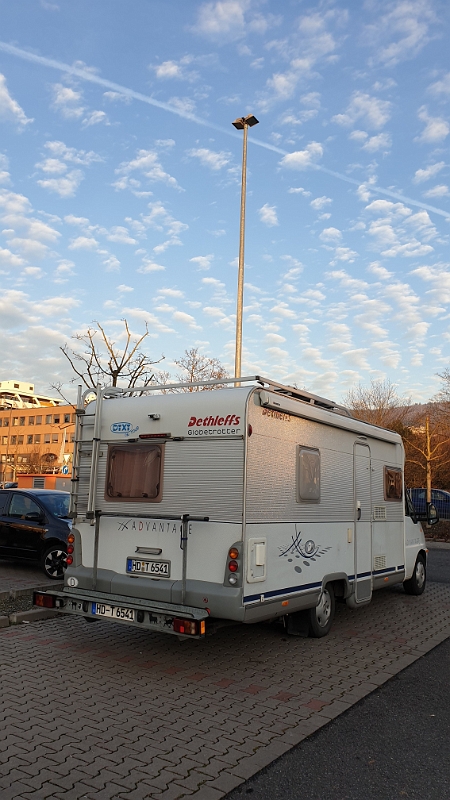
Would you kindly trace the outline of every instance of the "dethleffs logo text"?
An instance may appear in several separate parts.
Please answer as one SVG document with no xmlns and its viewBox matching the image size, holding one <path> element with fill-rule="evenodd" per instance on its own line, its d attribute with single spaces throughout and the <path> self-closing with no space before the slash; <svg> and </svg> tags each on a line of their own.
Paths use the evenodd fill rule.
<svg viewBox="0 0 450 800">
<path fill-rule="evenodd" d="M 217 416 L 208 416 L 203 418 L 191 417 L 188 424 L 188 435 L 193 436 L 201 436 L 232 435 L 239 435 L 241 431 L 239 427 L 240 420 L 240 416 L 232 414 L 225 417 Z"/>
</svg>

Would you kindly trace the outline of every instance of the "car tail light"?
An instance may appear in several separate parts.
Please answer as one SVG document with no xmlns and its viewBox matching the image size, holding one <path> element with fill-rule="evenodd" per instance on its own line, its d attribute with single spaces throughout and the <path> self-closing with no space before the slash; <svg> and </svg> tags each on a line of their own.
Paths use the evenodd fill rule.
<svg viewBox="0 0 450 800">
<path fill-rule="evenodd" d="M 227 567 L 225 577 L 225 581 L 234 587 L 240 580 L 241 564 L 240 560 L 241 556 L 241 548 L 238 544 L 230 546 L 227 557 Z"/>
<path fill-rule="evenodd" d="M 41 593 L 36 592 L 33 599 L 34 605 L 44 608 L 55 608 L 55 597 Z"/>
<path fill-rule="evenodd" d="M 68 543 L 73 545 L 75 541 L 75 537 L 73 533 L 70 533 L 67 538 Z"/>
<path fill-rule="evenodd" d="M 72 555 L 68 555 L 66 559 L 66 563 L 69 567 L 73 562 L 73 558 Z"/>
<path fill-rule="evenodd" d="M 68 554 L 72 554 L 74 552 L 74 548 L 73 545 L 68 545 L 67 550 Z"/>
<path fill-rule="evenodd" d="M 239 551 L 236 547 L 232 547 L 229 551 L 229 558 L 234 559 L 234 560 L 238 558 L 239 558 Z"/>
<path fill-rule="evenodd" d="M 180 619 L 176 618 L 173 621 L 173 630 L 177 633 L 188 635 L 197 635 L 198 630 L 197 627 L 197 621 L 193 620 Z"/>
<path fill-rule="evenodd" d="M 239 567 L 238 562 L 234 560 L 231 560 L 228 565 L 228 569 L 232 572 L 237 572 L 237 571 Z"/>
</svg>

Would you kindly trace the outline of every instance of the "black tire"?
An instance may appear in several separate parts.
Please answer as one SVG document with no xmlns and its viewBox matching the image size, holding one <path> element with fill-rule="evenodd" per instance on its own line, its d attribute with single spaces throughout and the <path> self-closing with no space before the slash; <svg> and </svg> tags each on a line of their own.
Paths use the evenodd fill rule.
<svg viewBox="0 0 450 800">
<path fill-rule="evenodd" d="M 404 589 L 405 592 L 410 595 L 419 596 L 424 592 L 426 584 L 426 562 L 423 554 L 419 553 L 417 557 L 412 577 L 403 583 Z"/>
<path fill-rule="evenodd" d="M 48 578 L 56 580 L 62 580 L 67 566 L 66 560 L 67 558 L 67 554 L 64 545 L 56 543 L 48 548 L 43 554 L 41 560 L 41 565 L 44 572 Z"/>
<path fill-rule="evenodd" d="M 326 636 L 329 632 L 333 623 L 335 611 L 335 598 L 332 585 L 328 584 L 323 590 L 320 596 L 319 601 L 316 607 L 308 609 L 307 613 L 309 626 L 309 636 L 315 638 L 320 638 Z"/>
</svg>

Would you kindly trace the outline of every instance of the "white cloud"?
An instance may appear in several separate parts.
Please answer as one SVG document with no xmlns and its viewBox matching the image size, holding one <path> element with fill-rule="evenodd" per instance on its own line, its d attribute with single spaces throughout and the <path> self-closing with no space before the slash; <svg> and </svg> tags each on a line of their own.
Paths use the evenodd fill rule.
<svg viewBox="0 0 450 800">
<path fill-rule="evenodd" d="M 323 148 L 320 143 L 313 141 L 303 150 L 287 154 L 280 162 L 281 166 L 289 168 L 302 170 L 305 169 L 322 157 L 323 153 Z"/>
<path fill-rule="evenodd" d="M 154 70 L 156 77 L 160 80 L 175 79 L 193 81 L 197 79 L 199 75 L 194 71 L 186 69 L 195 59 L 190 54 L 182 57 L 179 61 L 168 60 L 156 65 L 150 65 L 150 69 Z"/>
<path fill-rule="evenodd" d="M 445 162 L 441 161 L 423 169 L 418 169 L 415 173 L 413 181 L 418 184 L 436 176 L 445 166 Z"/>
<path fill-rule="evenodd" d="M 211 261 L 212 261 L 214 257 L 213 253 L 205 256 L 199 256 L 189 259 L 191 263 L 197 264 L 200 270 L 209 270 L 211 265 Z"/>
<path fill-rule="evenodd" d="M 5 267 L 22 267 L 26 263 L 23 258 L 20 257 L 13 253 L 8 249 L 0 247 L 0 266 Z"/>
<path fill-rule="evenodd" d="M 444 75 L 442 79 L 429 86 L 429 91 L 434 94 L 438 95 L 443 94 L 450 94 L 450 71 Z"/>
<path fill-rule="evenodd" d="M 326 196 L 322 196 L 314 199 L 310 202 L 311 207 L 316 211 L 321 210 L 328 205 L 333 202 L 332 199 Z"/>
<path fill-rule="evenodd" d="M 221 42 L 231 41 L 244 37 L 246 30 L 246 25 L 245 12 L 249 10 L 250 6 L 250 0 L 216 0 L 216 2 L 211 2 L 203 3 L 198 10 L 196 23 L 193 29 L 196 33 L 216 41 Z"/>
<path fill-rule="evenodd" d="M 422 106 L 417 113 L 420 120 L 426 123 L 425 127 L 422 133 L 417 140 L 426 143 L 433 143 L 442 141 L 446 138 L 450 131 L 450 126 L 448 122 L 442 118 L 429 116 L 426 106 Z"/>
<path fill-rule="evenodd" d="M 133 292 L 134 290 L 134 288 L 124 284 L 120 284 L 122 285 L 117 286 L 117 290 L 121 293 L 126 293 Z"/>
<path fill-rule="evenodd" d="M 392 105 L 390 101 L 381 100 L 360 91 L 354 91 L 352 97 L 345 113 L 336 115 L 331 120 L 342 126 L 349 127 L 359 120 L 363 120 L 367 127 L 375 129 L 382 128 L 386 123 L 390 117 L 390 113 Z"/>
<path fill-rule="evenodd" d="M 387 269 L 377 262 L 372 262 L 367 269 L 378 278 L 381 280 L 388 280 L 393 277 L 393 273 L 388 271 Z"/>
<path fill-rule="evenodd" d="M 73 197 L 75 194 L 84 176 L 81 170 L 73 170 L 66 173 L 63 177 L 55 178 L 49 178 L 38 180 L 37 182 L 41 187 L 57 194 L 62 198 Z"/>
<path fill-rule="evenodd" d="M 99 243 L 94 237 L 90 236 L 80 236 L 72 239 L 67 249 L 74 250 L 82 249 L 91 250 L 97 250 Z"/>
<path fill-rule="evenodd" d="M 322 241 L 329 242 L 337 242 L 342 239 L 342 235 L 341 231 L 334 227 L 330 227 L 323 230 L 319 237 Z"/>
<path fill-rule="evenodd" d="M 185 312 L 179 311 L 175 311 L 172 316 L 175 321 L 181 322 L 193 328 L 199 329 L 199 328 L 194 317 L 190 315 Z"/>
<path fill-rule="evenodd" d="M 431 198 L 431 199 L 436 198 L 444 197 L 445 196 L 449 196 L 449 189 L 447 185 L 440 184 L 433 187 L 425 192 L 424 193 L 424 197 Z"/>
<path fill-rule="evenodd" d="M 78 150 L 72 147 L 68 147 L 61 141 L 56 140 L 46 142 L 45 148 L 50 151 L 53 157 L 61 158 L 67 162 L 79 165 L 88 166 L 94 163 L 103 161 L 102 157 L 93 151 Z"/>
<path fill-rule="evenodd" d="M 219 152 L 215 152 L 206 148 L 200 148 L 187 151 L 188 155 L 193 158 L 197 158 L 203 166 L 206 166 L 215 171 L 219 170 L 223 167 L 230 163 L 231 158 L 231 154 L 223 151 Z"/>
<path fill-rule="evenodd" d="M 178 189 L 180 188 L 175 178 L 165 172 L 159 160 L 159 157 L 156 151 L 140 149 L 137 153 L 136 157 L 130 161 L 121 163 L 115 171 L 117 174 L 125 177 L 125 181 L 117 181 L 112 185 L 117 189 L 130 188 L 130 183 L 128 179 L 130 173 L 137 171 L 152 182 L 161 182 Z"/>
<path fill-rule="evenodd" d="M 33 119 L 27 117 L 20 105 L 11 96 L 7 88 L 5 76 L 0 73 L 0 120 L 11 121 L 17 123 L 21 128 L 33 122 Z"/>
<path fill-rule="evenodd" d="M 56 110 L 66 119 L 77 119 L 83 116 L 85 108 L 82 104 L 83 97 L 82 92 L 66 86 L 60 83 L 52 85 L 53 95 L 52 107 Z"/>
<path fill-rule="evenodd" d="M 389 151 L 392 145 L 392 140 L 390 134 L 386 133 L 381 133 L 370 137 L 365 131 L 356 130 L 351 133 L 349 137 L 352 140 L 360 141 L 362 149 L 368 152 L 376 152 L 379 150 Z"/>
<path fill-rule="evenodd" d="M 311 196 L 311 192 L 306 190 L 302 187 L 292 187 L 288 189 L 288 193 L 293 194 L 300 194 L 306 197 L 307 197 Z"/>
<path fill-rule="evenodd" d="M 98 110 L 90 112 L 83 120 L 82 123 L 84 127 L 88 127 L 94 125 L 102 123 L 109 124 L 108 118 L 105 112 Z"/>
<path fill-rule="evenodd" d="M 106 237 L 109 241 L 121 244 L 137 245 L 137 240 L 131 237 L 129 233 L 128 229 L 122 226 L 113 226 L 110 231 L 106 235 Z"/>
<path fill-rule="evenodd" d="M 377 18 L 375 23 L 366 26 L 364 40 L 374 51 L 372 62 L 391 67 L 406 59 L 414 57 L 431 39 L 430 25 L 436 21 L 436 16 L 431 4 L 424 0 L 398 0 L 394 3 L 390 2 L 384 3 L 387 12 L 382 14 L 383 4 L 373 4 L 372 8 Z"/>
<path fill-rule="evenodd" d="M 166 269 L 164 266 L 158 264 L 152 260 L 144 257 L 141 267 L 137 270 L 139 273 L 146 274 L 151 272 L 162 271 Z"/>
<path fill-rule="evenodd" d="M 270 206 L 266 203 L 265 205 L 258 210 L 261 222 L 270 227 L 279 225 L 275 206 Z"/>
</svg>

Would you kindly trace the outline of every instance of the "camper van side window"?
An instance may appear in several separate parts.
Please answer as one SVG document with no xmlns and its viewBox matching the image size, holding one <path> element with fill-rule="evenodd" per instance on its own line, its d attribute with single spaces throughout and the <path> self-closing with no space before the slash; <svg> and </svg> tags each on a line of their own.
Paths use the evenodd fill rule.
<svg viewBox="0 0 450 800">
<path fill-rule="evenodd" d="M 108 459 L 105 498 L 109 500 L 121 501 L 160 502 L 162 498 L 162 474 L 163 446 L 154 444 L 111 445 L 108 449 Z"/>
<path fill-rule="evenodd" d="M 320 454 L 319 450 L 301 446 L 297 446 L 297 502 L 320 503 Z"/>
<path fill-rule="evenodd" d="M 393 500 L 397 501 L 402 500 L 403 491 L 402 493 L 402 469 L 384 466 L 384 498 L 386 501 Z"/>
</svg>

